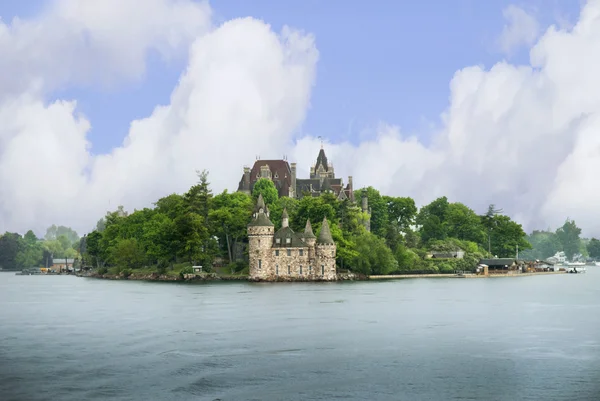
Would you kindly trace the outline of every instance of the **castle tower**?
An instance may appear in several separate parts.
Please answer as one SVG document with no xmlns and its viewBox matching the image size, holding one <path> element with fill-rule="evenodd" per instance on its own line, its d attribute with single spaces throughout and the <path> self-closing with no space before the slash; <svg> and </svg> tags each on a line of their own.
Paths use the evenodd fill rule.
<svg viewBox="0 0 600 401">
<path fill-rule="evenodd" d="M 312 274 L 315 274 L 316 265 L 315 260 L 316 255 L 315 254 L 315 249 L 316 237 L 313 232 L 311 224 L 309 219 L 307 219 L 305 229 L 303 235 L 304 241 L 308 247 L 308 254 L 309 262 L 311 267 L 310 269 Z"/>
<path fill-rule="evenodd" d="M 368 192 L 364 191 L 362 193 L 362 197 L 361 202 L 362 200 L 361 208 L 363 213 L 367 214 L 368 218 L 363 219 L 363 224 L 366 229 L 366 230 L 370 232 L 370 226 L 371 212 L 368 206 L 368 200 L 367 193 Z"/>
<path fill-rule="evenodd" d="M 326 217 L 324 217 L 315 248 L 316 256 L 316 270 L 315 275 L 325 280 L 334 280 L 336 276 L 336 246 L 333 240 L 329 226 Z"/>
<path fill-rule="evenodd" d="M 296 163 L 292 163 L 290 164 L 291 176 L 291 184 L 289 190 L 289 197 L 291 198 L 295 198 L 297 197 L 296 190 L 296 177 L 297 165 Z"/>
<path fill-rule="evenodd" d="M 249 167 L 244 167 L 243 184 L 242 192 L 249 194 L 251 194 L 250 187 L 250 175 L 251 171 Z"/>
<path fill-rule="evenodd" d="M 271 250 L 274 234 L 274 225 L 270 220 L 268 214 L 268 210 L 264 202 L 262 194 L 260 194 L 253 214 L 253 218 L 247 227 L 249 242 L 249 252 L 250 258 L 249 275 L 251 279 L 264 279 L 274 274 L 273 267 L 270 262 L 271 258 Z"/>
</svg>

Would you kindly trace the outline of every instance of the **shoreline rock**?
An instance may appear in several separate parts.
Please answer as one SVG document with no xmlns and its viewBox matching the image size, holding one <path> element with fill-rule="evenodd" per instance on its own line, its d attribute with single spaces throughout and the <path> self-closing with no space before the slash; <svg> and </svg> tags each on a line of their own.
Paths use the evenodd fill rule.
<svg viewBox="0 0 600 401">
<path fill-rule="evenodd" d="M 96 272 L 85 273 L 77 274 L 77 277 L 84 277 L 109 280 L 122 280 L 143 281 L 166 282 L 195 282 L 218 281 L 237 281 L 260 282 L 324 282 L 347 281 L 363 281 L 368 280 L 367 276 L 351 273 L 338 273 L 335 280 L 325 280 L 302 278 L 279 277 L 267 280 L 261 279 L 252 279 L 247 276 L 220 276 L 215 273 L 205 273 L 185 274 L 181 276 L 166 275 L 157 273 L 141 274 L 137 274 L 133 272 L 127 276 L 121 273 L 117 275 L 111 274 L 105 274 L 101 275 Z"/>
</svg>

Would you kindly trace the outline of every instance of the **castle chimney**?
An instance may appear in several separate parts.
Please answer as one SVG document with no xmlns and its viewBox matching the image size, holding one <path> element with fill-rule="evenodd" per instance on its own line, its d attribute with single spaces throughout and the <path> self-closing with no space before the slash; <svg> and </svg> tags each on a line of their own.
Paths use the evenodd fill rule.
<svg viewBox="0 0 600 401">
<path fill-rule="evenodd" d="M 291 186 L 289 192 L 289 196 L 293 198 L 297 197 L 296 196 L 296 163 L 292 163 L 290 164 L 291 168 Z"/>
</svg>

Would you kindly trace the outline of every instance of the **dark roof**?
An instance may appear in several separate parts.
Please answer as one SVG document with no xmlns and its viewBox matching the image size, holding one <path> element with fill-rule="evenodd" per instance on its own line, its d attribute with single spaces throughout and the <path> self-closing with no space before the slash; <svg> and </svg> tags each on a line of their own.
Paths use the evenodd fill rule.
<svg viewBox="0 0 600 401">
<path fill-rule="evenodd" d="M 317 170 L 320 164 L 321 165 L 322 165 L 325 171 L 328 171 L 328 162 L 327 158 L 323 149 L 321 148 L 318 155 L 316 164 L 315 165 L 315 170 Z"/>
<path fill-rule="evenodd" d="M 262 194 L 259 194 L 255 207 L 253 216 L 253 220 L 249 224 L 249 226 L 275 226 L 270 220 L 267 214 L 265 212 L 269 210 L 266 208 Z M 262 208 L 262 213 L 261 211 Z"/>
<path fill-rule="evenodd" d="M 312 187 L 312 191 L 319 192 L 323 191 L 327 189 L 332 190 L 337 194 L 341 189 L 342 181 L 341 183 L 341 178 L 324 178 L 322 185 L 320 178 L 313 178 L 311 179 L 297 179 L 296 182 L 297 193 L 301 194 L 304 192 L 310 192 Z"/>
<path fill-rule="evenodd" d="M 309 219 L 307 219 L 307 220 L 303 236 L 305 238 L 316 238 L 316 237 L 313 232 L 311 224 Z"/>
<path fill-rule="evenodd" d="M 307 244 L 303 241 L 301 236 L 293 231 L 288 225 L 287 227 L 283 227 L 274 234 L 273 242 L 273 246 L 276 247 L 288 248 L 293 247 L 307 247 Z M 286 243 L 286 238 L 291 238 L 291 243 Z M 281 239 L 279 244 L 276 243 L 276 239 Z"/>
<path fill-rule="evenodd" d="M 249 223 L 249 226 L 274 226 L 274 224 L 273 224 L 265 213 L 257 213 L 255 218 Z"/>
<path fill-rule="evenodd" d="M 260 177 L 260 171 L 262 166 L 268 165 L 272 175 L 272 180 L 276 187 L 280 196 L 289 196 L 289 189 L 291 185 L 291 169 L 289 163 L 285 160 L 256 160 L 250 172 L 250 182 L 245 184 L 249 186 L 249 190 L 252 191 L 254 185 Z M 244 175 L 243 173 L 237 190 L 244 190 Z"/>
<path fill-rule="evenodd" d="M 332 244 L 334 243 L 327 220 L 325 217 L 322 224 L 317 242 L 320 244 Z"/>
<path fill-rule="evenodd" d="M 479 263 L 484 264 L 491 267 L 492 266 L 506 266 L 506 265 L 510 266 L 514 264 L 515 260 L 511 258 L 495 258 L 491 259 L 481 259 Z"/>
</svg>

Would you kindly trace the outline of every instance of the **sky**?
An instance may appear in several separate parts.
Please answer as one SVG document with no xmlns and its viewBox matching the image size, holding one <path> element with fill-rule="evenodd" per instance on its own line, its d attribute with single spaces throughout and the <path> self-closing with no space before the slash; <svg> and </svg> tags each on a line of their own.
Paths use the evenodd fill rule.
<svg viewBox="0 0 600 401">
<path fill-rule="evenodd" d="M 600 236 L 596 207 L 600 200 L 594 173 L 600 166 L 600 69 L 600 1 L 423 0 L 419 2 L 290 0 L 285 2 L 229 0 L 209 2 L 186 0 L 35 0 L 24 2 L 0 0 L 0 153 L 0 231 L 43 231 L 51 224 L 71 225 L 81 233 L 91 230 L 100 216 L 122 204 L 128 211 L 145 207 L 164 195 L 187 190 L 196 180 L 196 170 L 208 169 L 214 191 L 235 190 L 244 165 L 251 165 L 256 158 L 282 158 L 298 162 L 299 175 L 306 174 L 317 155 L 320 135 L 339 176 L 354 176 L 355 187 L 371 185 L 388 195 L 413 197 L 420 206 L 444 195 L 483 213 L 491 202 L 524 225 L 527 230 L 557 228 L 567 217 L 575 219 L 586 235 Z"/>
</svg>

